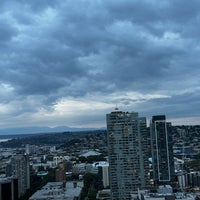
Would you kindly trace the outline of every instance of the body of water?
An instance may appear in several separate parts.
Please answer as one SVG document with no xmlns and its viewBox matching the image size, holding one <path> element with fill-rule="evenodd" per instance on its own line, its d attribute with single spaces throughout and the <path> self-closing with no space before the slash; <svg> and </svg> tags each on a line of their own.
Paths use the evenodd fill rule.
<svg viewBox="0 0 200 200">
<path fill-rule="evenodd" d="M 8 142 L 6 141 L 11 140 L 11 138 L 6 138 L 8 139 L 0 139 L 0 143 L 3 142 Z"/>
</svg>

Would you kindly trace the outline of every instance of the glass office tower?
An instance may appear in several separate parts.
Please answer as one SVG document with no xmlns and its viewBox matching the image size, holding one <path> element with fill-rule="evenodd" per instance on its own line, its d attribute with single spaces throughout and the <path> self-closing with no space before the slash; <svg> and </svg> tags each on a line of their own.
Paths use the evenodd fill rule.
<svg viewBox="0 0 200 200">
<path fill-rule="evenodd" d="M 166 119 L 165 115 L 156 115 L 158 116 L 153 116 L 150 125 L 151 143 L 152 155 L 153 175 L 154 184 L 157 185 L 164 185 L 168 184 L 172 185 L 175 179 L 174 162 L 173 153 L 173 149 L 172 147 L 173 145 L 171 127 L 171 123 L 167 122 L 166 123 Z"/>
</svg>

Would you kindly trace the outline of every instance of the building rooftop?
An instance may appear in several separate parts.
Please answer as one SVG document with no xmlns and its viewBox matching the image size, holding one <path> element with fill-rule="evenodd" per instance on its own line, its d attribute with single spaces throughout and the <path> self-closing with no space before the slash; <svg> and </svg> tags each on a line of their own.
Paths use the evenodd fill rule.
<svg viewBox="0 0 200 200">
<path fill-rule="evenodd" d="M 39 190 L 30 197 L 29 200 L 43 200 L 47 199 L 56 200 L 71 200 L 75 198 L 80 196 L 82 188 L 83 188 L 83 182 L 79 181 L 78 182 L 71 181 L 69 182 L 64 183 L 62 182 L 50 182 L 45 185 L 41 190 Z"/>
<path fill-rule="evenodd" d="M 81 156 L 85 157 L 92 156 L 97 156 L 102 154 L 96 151 L 90 150 L 92 151 L 89 151 L 80 155 Z"/>
<path fill-rule="evenodd" d="M 100 167 L 109 166 L 109 163 L 105 161 L 101 161 L 93 163 L 93 167 Z"/>
<path fill-rule="evenodd" d="M 17 177 L 12 176 L 10 177 L 5 177 L 3 176 L 1 177 L 0 178 L 0 183 L 5 183 L 9 182 Z"/>
</svg>

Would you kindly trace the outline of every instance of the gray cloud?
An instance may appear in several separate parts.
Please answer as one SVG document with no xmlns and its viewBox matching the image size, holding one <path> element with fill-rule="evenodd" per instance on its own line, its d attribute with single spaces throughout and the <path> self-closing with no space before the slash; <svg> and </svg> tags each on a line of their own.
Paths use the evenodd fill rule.
<svg viewBox="0 0 200 200">
<path fill-rule="evenodd" d="M 131 1 L 126 0 L 90 1 L 74 1 L 70 0 L 64 1 L 33 0 L 27 1 L 23 0 L 0 2 L 0 71 L 0 95 L 0 103 L 5 111 L 0 114 L 0 120 L 5 115 L 14 113 L 19 116 L 24 116 L 24 112 L 35 116 L 41 108 L 48 112 L 55 112 L 54 105 L 59 105 L 63 98 L 73 98 L 90 100 L 87 96 L 96 97 L 97 102 L 101 101 L 105 103 L 104 97 L 116 94 L 122 95 L 120 102 L 122 108 L 138 109 L 147 114 L 155 111 L 166 112 L 171 118 L 176 117 L 197 115 L 195 107 L 199 106 L 197 91 L 199 91 L 199 66 L 200 62 L 199 55 L 200 51 L 199 32 L 200 13 L 198 0 L 186 1 L 188 0 L 177 0 L 173 1 L 165 0 L 160 2 L 156 1 L 137 0 Z M 136 92 L 142 94 L 156 94 L 170 96 L 165 98 L 142 100 L 132 99 L 132 96 L 124 97 L 125 93 Z M 103 112 L 109 112 L 110 106 L 108 110 L 103 110 L 97 118 L 102 119 Z M 105 102 L 108 104 L 117 100 Z M 57 117 L 61 120 L 61 116 Z"/>
</svg>

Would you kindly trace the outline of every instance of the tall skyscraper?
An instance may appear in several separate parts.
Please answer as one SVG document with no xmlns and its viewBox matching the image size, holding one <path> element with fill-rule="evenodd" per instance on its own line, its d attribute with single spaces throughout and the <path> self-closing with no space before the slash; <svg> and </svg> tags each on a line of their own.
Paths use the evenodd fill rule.
<svg viewBox="0 0 200 200">
<path fill-rule="evenodd" d="M 152 154 L 153 174 L 154 184 L 157 185 L 173 184 L 173 183 L 175 179 L 174 162 L 173 155 L 173 149 L 172 147 L 173 145 L 171 127 L 171 123 L 167 122 L 166 123 L 166 119 L 165 115 L 156 115 L 158 116 L 153 116 L 150 125 L 151 144 Z"/>
<path fill-rule="evenodd" d="M 107 133 L 108 143 L 109 163 L 110 181 L 111 195 L 114 200 L 121 199 L 130 199 L 131 193 L 138 190 L 146 187 L 148 183 L 148 176 L 147 178 L 148 170 L 148 156 L 146 152 L 147 148 L 147 133 L 146 118 L 139 117 L 137 112 L 123 112 L 116 109 L 114 111 L 107 115 Z"/>
<path fill-rule="evenodd" d="M 11 162 L 12 176 L 18 178 L 18 188 L 19 196 L 23 195 L 26 191 L 26 190 L 30 188 L 30 172 L 29 161 L 29 157 L 26 155 L 18 155 L 11 158 Z"/>
</svg>

